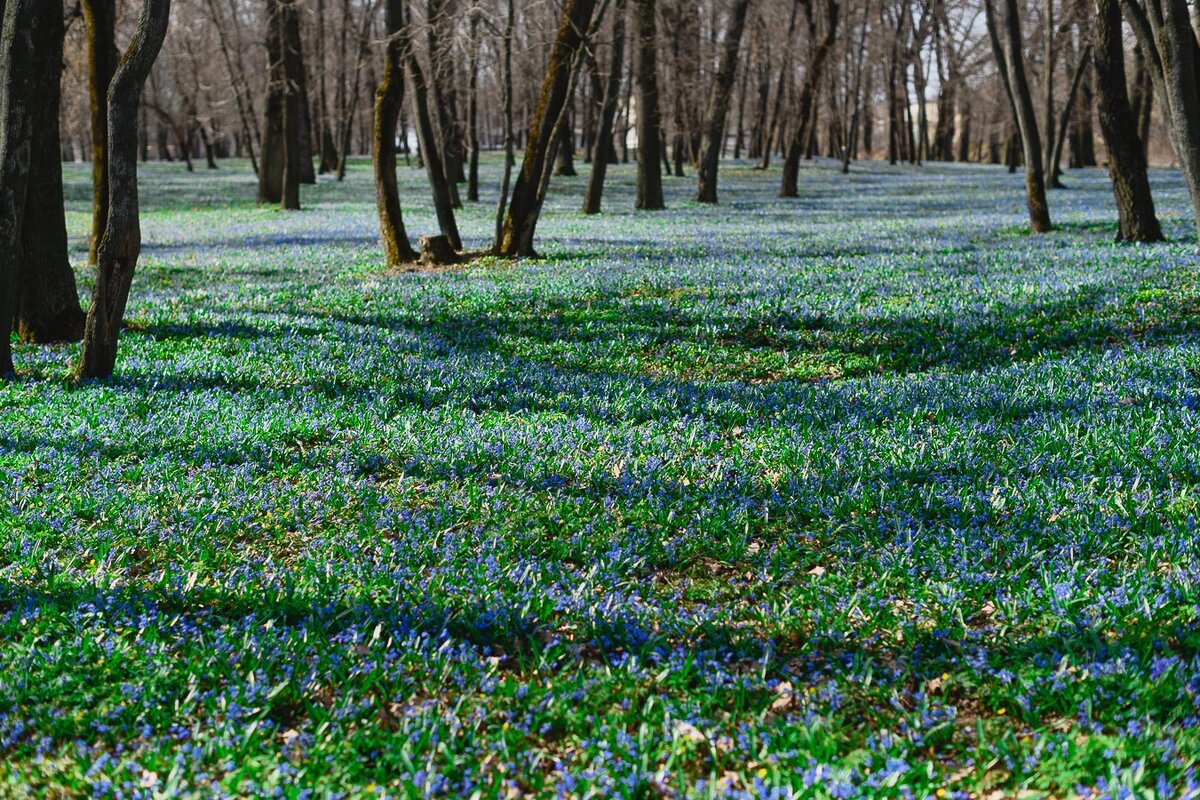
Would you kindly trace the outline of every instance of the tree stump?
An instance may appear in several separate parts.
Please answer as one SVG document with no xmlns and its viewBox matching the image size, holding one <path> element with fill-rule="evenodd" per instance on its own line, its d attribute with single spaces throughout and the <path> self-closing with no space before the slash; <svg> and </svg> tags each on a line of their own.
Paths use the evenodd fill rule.
<svg viewBox="0 0 1200 800">
<path fill-rule="evenodd" d="M 419 241 L 421 253 L 420 258 L 422 263 L 433 266 L 454 264 L 459 262 L 459 256 L 451 244 L 447 236 L 443 235 L 435 235 L 433 236 L 420 236 Z"/>
</svg>

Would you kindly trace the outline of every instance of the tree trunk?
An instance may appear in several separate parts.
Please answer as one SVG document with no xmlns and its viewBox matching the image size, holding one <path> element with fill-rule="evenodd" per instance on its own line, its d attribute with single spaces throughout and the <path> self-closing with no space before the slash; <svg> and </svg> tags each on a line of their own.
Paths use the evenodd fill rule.
<svg viewBox="0 0 1200 800">
<path fill-rule="evenodd" d="M 1200 229 L 1200 79 L 1200 49 L 1188 15 L 1187 5 L 1181 0 L 1170 0 L 1161 3 L 1155 2 L 1154 13 L 1147 14 L 1143 0 L 1119 0 L 1148 62 L 1148 68 L 1163 105 L 1162 112 L 1172 139 L 1172 143 L 1191 196 L 1197 228 Z"/>
<path fill-rule="evenodd" d="M 479 13 L 471 13 L 469 31 L 470 29 L 471 50 L 467 91 L 468 95 L 467 130 L 470 150 L 467 180 L 467 199 L 471 202 L 479 202 L 479 165 L 480 151 L 478 113 L 478 70 L 479 52 L 478 31 Z"/>
<path fill-rule="evenodd" d="M 781 183 L 780 197 L 796 197 L 798 193 L 798 175 L 800 161 L 815 126 L 815 96 L 825 62 L 830 51 L 836 35 L 839 9 L 837 0 L 826 0 L 826 26 L 823 36 L 814 47 L 801 89 L 795 130 L 786 155 Z"/>
<path fill-rule="evenodd" d="M 1119 225 L 1117 241 L 1157 242 L 1163 238 L 1153 202 L 1143 147 L 1137 133 L 1137 121 L 1131 107 L 1126 88 L 1122 20 L 1117 0 L 1094 0 L 1093 39 L 1093 61 L 1096 79 L 1095 85 L 1099 126 L 1108 152 L 1108 167 L 1118 211 Z"/>
<path fill-rule="evenodd" d="M 107 377 L 113 372 L 120 329 L 140 248 L 137 173 L 137 110 L 141 91 L 161 47 L 168 23 L 170 0 L 143 0 L 141 15 L 129 45 L 111 82 L 107 106 L 109 157 L 109 212 L 104 235 L 98 251 L 97 278 L 85 326 L 81 357 L 75 373 L 77 379 Z"/>
<path fill-rule="evenodd" d="M 522 165 L 514 186 L 503 233 L 502 252 L 513 257 L 534 255 L 533 236 L 541 209 L 542 193 L 540 189 L 544 170 L 553 155 L 554 139 L 560 119 L 564 116 L 572 85 L 572 73 L 578 67 L 576 54 L 582 44 L 591 20 L 596 0 L 564 0 L 561 20 L 547 65 Z"/>
<path fill-rule="evenodd" d="M 387 264 L 393 266 L 412 261 L 417 257 L 408 239 L 403 221 L 396 179 L 395 139 L 397 122 L 403 99 L 403 48 L 402 32 L 406 24 L 404 17 L 404 0 L 387 0 L 385 8 L 385 30 L 387 37 L 382 77 L 375 96 L 373 134 L 373 163 L 377 205 L 382 243 Z"/>
<path fill-rule="evenodd" d="M 28 91 L 36 60 L 34 27 L 38 17 L 35 6 L 45 0 L 7 0 L 0 28 L 0 378 L 14 373 L 11 346 L 12 334 L 21 292 L 22 240 L 31 154 L 32 108 L 37 101 Z"/>
<path fill-rule="evenodd" d="M 1090 48 L 1086 46 L 1073 73 L 1067 96 L 1062 110 L 1052 151 L 1052 160 L 1048 171 L 1053 175 L 1061 175 L 1061 157 L 1069 128 L 1069 124 L 1084 72 L 1090 56 Z M 1062 188 L 1061 181 L 1055 180 L 1051 187 Z"/>
<path fill-rule="evenodd" d="M 1031 229 L 1033 233 L 1049 232 L 1052 228 L 1046 197 L 1041 146 L 1032 96 L 1025 73 L 1022 40 L 1017 0 L 1002 0 L 1004 7 L 1002 18 L 1004 40 L 1002 44 L 996 27 L 992 0 L 985 0 L 986 20 L 995 56 L 1005 78 L 1004 83 L 1007 90 L 1021 141 L 1025 167 L 1025 182 Z"/>
<path fill-rule="evenodd" d="M 645 210 L 657 210 L 665 208 L 660 164 L 662 135 L 659 109 L 657 63 L 656 0 L 633 0 L 635 19 L 634 43 L 634 64 L 638 95 L 637 114 L 638 164 L 635 208 Z"/>
<path fill-rule="evenodd" d="M 82 0 L 81 4 L 87 27 L 88 82 L 91 132 L 92 136 L 93 200 L 92 230 L 89 245 L 89 263 L 96 264 L 98 247 L 103 235 L 108 213 L 107 205 L 109 197 L 108 154 L 106 110 L 108 88 L 117 67 L 118 57 L 115 41 L 116 11 L 116 0 Z"/>
<path fill-rule="evenodd" d="M 284 73 L 282 141 L 283 159 L 282 187 L 280 204 L 283 210 L 300 210 L 299 185 L 303 176 L 302 165 L 303 158 L 302 137 L 306 138 L 302 111 L 303 67 L 300 61 L 299 42 L 299 22 L 295 0 L 273 0 L 279 8 L 278 21 Z M 312 166 L 309 158 L 308 166 L 310 171 Z"/>
<path fill-rule="evenodd" d="M 597 214 L 601 212 L 602 194 L 608 166 L 612 159 L 613 126 L 619 100 L 623 67 L 625 42 L 625 21 L 627 0 L 616 0 L 614 5 L 613 42 L 607 78 L 603 91 L 603 97 L 597 133 L 593 144 L 592 165 L 582 210 L 584 214 Z"/>
<path fill-rule="evenodd" d="M 455 250 L 462 250 L 462 243 L 457 227 L 450 187 L 437 142 L 437 131 L 432 117 L 431 102 L 425 76 L 410 43 L 406 39 L 404 43 L 405 63 L 420 149 L 430 184 L 440 231 L 447 239 Z"/>
<path fill-rule="evenodd" d="M 502 71 L 503 77 L 504 158 L 502 177 L 495 218 L 493 245 L 493 252 L 499 254 L 503 245 L 504 221 L 506 214 L 514 156 L 514 90 L 512 69 L 513 39 L 515 20 L 515 0 L 506 0 L 507 13 L 503 41 Z"/>
<path fill-rule="evenodd" d="M 702 133 L 698 171 L 697 201 L 703 203 L 717 203 L 718 168 L 729 106 L 737 70 L 737 60 L 750 0 L 736 0 L 731 8 L 723 49 L 711 93 Z"/>
<path fill-rule="evenodd" d="M 28 187 L 21 238 L 21 292 L 17 318 L 17 329 L 22 341 L 38 343 L 76 341 L 82 337 L 84 321 L 74 274 L 69 263 L 62 182 L 60 120 L 62 58 L 65 31 L 61 7 L 57 3 L 34 2 L 35 15 L 29 28 L 33 41 L 34 60 L 28 86 L 29 97 L 37 99 L 29 108 L 31 125 Z"/>
<path fill-rule="evenodd" d="M 262 129 L 261 162 L 258 177 L 257 202 L 262 203 L 281 203 L 282 197 L 285 158 L 283 138 L 283 132 L 286 83 L 282 38 L 279 33 L 282 23 L 281 0 L 267 0 L 265 11 L 265 39 L 267 55 L 267 85 Z"/>
</svg>

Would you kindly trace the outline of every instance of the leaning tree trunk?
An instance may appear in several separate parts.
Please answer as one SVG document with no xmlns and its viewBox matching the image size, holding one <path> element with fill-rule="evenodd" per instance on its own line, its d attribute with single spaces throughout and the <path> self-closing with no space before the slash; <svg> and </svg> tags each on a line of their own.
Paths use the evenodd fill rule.
<svg viewBox="0 0 1200 800">
<path fill-rule="evenodd" d="M 541 209 L 540 183 L 548 162 L 553 156 L 554 136 L 560 132 L 556 128 L 564 113 L 572 85 L 572 73 L 577 65 L 575 56 L 582 44 L 594 10 L 595 0 L 564 0 L 561 20 L 549 58 L 533 121 L 530 127 L 525 155 L 514 186 L 503 233 L 502 252 L 513 257 L 534 255 L 533 236 Z"/>
<path fill-rule="evenodd" d="M 722 53 L 709 101 L 702 133 L 698 169 L 697 201 L 703 203 L 717 203 L 718 168 L 724 136 L 727 115 L 737 70 L 737 60 L 750 0 L 736 0 L 731 10 Z"/>
<path fill-rule="evenodd" d="M 38 100 L 29 107 L 31 122 L 29 180 L 21 239 L 21 294 L 17 317 L 17 329 L 22 341 L 41 343 L 78 340 L 82 337 L 85 316 L 80 306 L 75 277 L 69 262 L 63 196 L 60 115 L 62 59 L 65 30 L 61 7 L 55 2 L 35 2 L 35 15 L 29 27 L 35 59 L 28 83 L 29 96 Z"/>
<path fill-rule="evenodd" d="M 635 208 L 647 210 L 657 210 L 665 208 L 660 164 L 662 139 L 658 92 L 657 65 L 656 0 L 633 0 L 635 15 L 635 75 L 638 91 L 637 121 L 638 165 Z"/>
<path fill-rule="evenodd" d="M 626 0 L 615 0 L 612 35 L 613 43 L 607 79 L 604 87 L 602 104 L 597 132 L 593 145 L 592 164 L 583 206 L 583 214 L 600 214 L 603 190 L 607 169 L 612 157 L 613 126 L 618 104 L 624 57 Z"/>
<path fill-rule="evenodd" d="M 19 303 L 22 248 L 21 244 L 27 194 L 31 147 L 32 117 L 31 108 L 37 100 L 29 94 L 29 84 L 36 61 L 34 36 L 32 30 L 36 16 L 35 6 L 45 0 L 7 0 L 0 29 L 0 377 L 13 374 L 11 335 Z"/>
<path fill-rule="evenodd" d="M 137 172 L 137 113 L 140 94 L 160 49 L 167 29 L 171 0 L 143 0 L 141 14 L 129 45 L 112 80 L 108 96 L 109 189 L 109 212 L 98 254 L 96 283 L 86 323 L 80 360 L 75 373 L 77 379 L 111 376 L 114 367 L 119 333 L 140 248 Z"/>
<path fill-rule="evenodd" d="M 92 145 L 93 189 L 92 229 L 89 245 L 89 263 L 97 264 L 97 253 L 108 214 L 107 204 L 109 200 L 108 149 L 106 124 L 107 94 L 118 63 L 118 55 L 115 42 L 116 16 L 116 0 L 82 0 L 81 6 L 87 27 L 88 88 Z"/>
<path fill-rule="evenodd" d="M 992 0 L 985 0 L 985 17 L 994 54 L 1003 76 L 1003 80 L 1020 138 L 1024 160 L 1026 192 L 1031 231 L 1035 233 L 1049 232 L 1052 228 L 1047 201 L 1040 139 L 1031 91 L 1025 73 L 1017 0 L 1002 0 L 1004 7 L 1002 18 L 1004 37 L 1002 42 L 996 26 Z"/>
<path fill-rule="evenodd" d="M 436 130 L 430 106 L 431 102 L 425 76 L 405 34 L 402 42 L 420 150 L 431 188 L 440 230 L 455 250 L 462 250 L 462 244 L 455 219 L 454 206 L 449 183 L 439 149 Z"/>
<path fill-rule="evenodd" d="M 798 193 L 798 180 L 799 166 L 803 152 L 814 127 L 815 115 L 815 96 L 825 62 L 835 39 L 839 9 L 836 0 L 826 0 L 826 28 L 823 36 L 813 50 L 800 95 L 796 126 L 786 154 L 781 182 L 780 197 L 796 197 Z"/>
<path fill-rule="evenodd" d="M 382 242 L 387 263 L 392 267 L 413 260 L 417 257 L 408 239 L 402 216 L 396 177 L 395 143 L 397 122 L 403 99 L 403 57 L 401 36 L 404 26 L 404 0 L 387 0 L 385 8 L 385 27 L 387 38 L 382 77 L 375 96 L 373 135 L 373 162 L 377 204 Z"/>
<path fill-rule="evenodd" d="M 1200 54 L 1184 0 L 1119 0 L 1143 51 L 1151 77 L 1162 101 L 1162 110 L 1180 166 L 1188 186 L 1198 231 L 1200 228 L 1200 79 Z M 1151 14 L 1145 7 L 1152 3 Z"/>
<path fill-rule="evenodd" d="M 1095 0 L 1093 27 L 1093 62 L 1096 76 L 1095 89 L 1099 125 L 1108 153 L 1108 166 L 1118 211 L 1119 224 L 1117 241 L 1157 242 L 1163 239 L 1151 192 L 1143 146 L 1137 134 L 1137 121 L 1127 95 L 1122 22 L 1117 0 Z"/>
</svg>

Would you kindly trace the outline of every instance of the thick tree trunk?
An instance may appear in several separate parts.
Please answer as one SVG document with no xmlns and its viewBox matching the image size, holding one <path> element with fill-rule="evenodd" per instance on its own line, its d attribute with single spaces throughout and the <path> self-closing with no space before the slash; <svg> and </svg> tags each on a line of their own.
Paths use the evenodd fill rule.
<svg viewBox="0 0 1200 800">
<path fill-rule="evenodd" d="M 614 5 L 613 42 L 607 78 L 603 91 L 603 97 L 597 133 L 593 143 L 592 165 L 582 210 L 584 214 L 598 214 L 601 210 L 603 190 L 608 166 L 612 159 L 613 126 L 619 99 L 624 58 L 625 38 L 625 21 L 627 0 L 616 0 Z"/>
<path fill-rule="evenodd" d="M 109 187 L 109 214 L 98 253 L 97 278 L 86 323 L 80 360 L 75 373 L 77 380 L 111 376 L 115 362 L 119 334 L 136 264 L 140 251 L 140 236 L 137 177 L 137 140 L 136 131 L 138 103 L 142 88 L 161 47 L 168 23 L 170 0 L 144 0 L 136 29 L 111 83 L 108 99 Z"/>
<path fill-rule="evenodd" d="M 299 21 L 295 0 L 274 0 L 279 6 L 278 20 L 283 60 L 284 83 L 283 96 L 283 123 L 282 127 L 283 161 L 282 187 L 280 204 L 283 210 L 300 210 L 299 185 L 303 176 L 302 164 L 305 156 L 301 140 L 306 137 L 302 107 L 303 95 L 302 90 L 304 78 L 299 48 Z M 309 172 L 313 168 L 309 158 L 308 163 Z"/>
<path fill-rule="evenodd" d="M 543 199 L 541 188 L 543 173 L 553 155 L 555 136 L 560 134 L 559 124 L 565 114 L 573 84 L 572 73 L 578 67 L 577 52 L 583 44 L 595 5 L 595 0 L 564 0 L 561 20 L 550 55 L 538 100 L 521 169 L 517 177 L 504 226 L 502 252 L 513 257 L 534 255 L 533 238 Z"/>
<path fill-rule="evenodd" d="M 88 83 L 91 133 L 92 137 L 93 199 L 92 233 L 89 243 L 89 263 L 96 264 L 98 247 L 103 235 L 108 213 L 107 205 L 109 196 L 107 125 L 107 93 L 118 63 L 118 55 L 115 42 L 116 0 L 82 0 L 81 6 L 87 26 Z"/>
<path fill-rule="evenodd" d="M 660 162 L 662 133 L 660 120 L 657 63 L 656 0 L 633 0 L 635 20 L 634 39 L 634 64 L 638 95 L 637 115 L 638 165 L 635 208 L 647 210 L 665 209 Z"/>
<path fill-rule="evenodd" d="M 1061 159 L 1069 127 L 1069 122 L 1081 84 L 1083 75 L 1090 57 L 1090 47 L 1086 47 L 1073 73 L 1067 96 L 1062 110 L 1052 151 L 1052 158 L 1049 168 L 1050 175 L 1061 175 Z M 1051 188 L 1064 188 L 1060 180 L 1055 180 Z"/>
<path fill-rule="evenodd" d="M 1108 168 L 1112 180 L 1119 220 L 1118 241 L 1156 242 L 1163 238 L 1151 193 L 1143 147 L 1137 133 L 1137 121 L 1131 107 L 1126 88 L 1122 20 L 1117 0 L 1094 0 L 1093 39 L 1093 58 L 1099 126 L 1108 152 Z"/>
<path fill-rule="evenodd" d="M 564 118 L 563 123 L 559 128 L 558 140 L 556 147 L 554 174 L 565 177 L 573 177 L 578 174 L 574 164 L 574 134 L 570 104 L 572 99 L 568 98 L 568 104 L 564 110 Z"/>
<path fill-rule="evenodd" d="M 412 261 L 416 258 L 404 226 L 396 179 L 395 139 L 397 122 L 403 99 L 403 42 L 401 36 L 406 23 L 404 17 L 404 0 L 387 0 L 385 8 L 385 31 L 388 38 L 385 53 L 382 77 L 375 96 L 373 134 L 373 161 L 377 208 L 379 217 L 382 243 L 387 264 L 393 266 Z"/>
<path fill-rule="evenodd" d="M 703 203 L 717 203 L 718 166 L 723 142 L 727 116 L 737 70 L 737 60 L 750 0 L 736 0 L 731 8 L 723 49 L 714 82 L 702 131 L 698 169 L 697 201 Z"/>
<path fill-rule="evenodd" d="M 821 39 L 815 44 L 801 90 L 794 134 L 789 145 L 783 168 L 780 197 L 796 197 L 798 193 L 798 177 L 800 161 L 815 126 L 815 96 L 826 60 L 836 36 L 839 9 L 837 0 L 825 0 L 825 30 Z"/>
<path fill-rule="evenodd" d="M 279 34 L 282 23 L 282 12 L 280 0 L 267 0 L 265 11 L 264 26 L 267 57 L 267 85 L 262 129 L 261 160 L 258 176 L 257 202 L 273 204 L 280 203 L 283 195 L 283 181 L 285 158 L 283 138 L 286 81 L 282 38 Z"/>
<path fill-rule="evenodd" d="M 31 123 L 29 177 L 21 240 L 21 293 L 17 318 L 17 329 L 22 341 L 39 343 L 80 340 L 85 318 L 80 305 L 75 278 L 69 262 L 64 209 L 61 158 L 60 111 L 63 44 L 65 32 L 62 10 L 58 3 L 34 2 L 35 16 L 29 29 L 33 42 L 34 61 L 28 84 L 29 96 L 37 100 L 29 106 Z"/>
<path fill-rule="evenodd" d="M 11 345 L 12 334 L 21 292 L 22 233 L 25 213 L 31 152 L 32 108 L 37 100 L 28 93 L 36 59 L 33 29 L 37 16 L 34 6 L 45 0 L 8 0 L 3 9 L 3 19 L 0 23 L 0 378 L 14 373 Z"/>
</svg>

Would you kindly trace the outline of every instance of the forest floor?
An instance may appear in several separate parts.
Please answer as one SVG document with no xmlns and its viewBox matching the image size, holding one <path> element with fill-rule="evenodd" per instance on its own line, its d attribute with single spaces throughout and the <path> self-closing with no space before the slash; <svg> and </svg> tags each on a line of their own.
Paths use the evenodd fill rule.
<svg viewBox="0 0 1200 800">
<path fill-rule="evenodd" d="M 800 200 L 776 199 L 778 174 L 728 166 L 717 208 L 690 203 L 694 180 L 667 179 L 668 212 L 633 213 L 631 167 L 615 168 L 601 218 L 578 215 L 584 177 L 554 180 L 535 263 L 484 262 L 431 276 L 382 270 L 368 164 L 354 163 L 345 182 L 306 187 L 298 214 L 254 205 L 254 180 L 243 164 L 187 175 L 178 164 L 144 166 L 144 246 L 114 380 L 71 387 L 66 378 L 77 347 L 17 348 L 21 379 L 0 387 L 0 792 L 5 797 L 309 796 L 828 797 L 1196 797 L 1200 728 L 1200 282 L 1185 190 L 1173 172 L 1153 176 L 1169 244 L 1116 246 L 1113 204 L 1103 171 L 1072 172 L 1050 201 L 1059 232 L 1027 236 L 1020 178 L 995 167 L 858 165 L 845 177 L 827 161 L 803 169 Z M 413 237 L 434 227 L 422 172 L 400 168 L 406 217 Z M 85 166 L 68 168 L 69 227 L 80 260 L 91 192 Z M 487 246 L 492 200 L 461 213 L 467 247 Z M 495 189 L 496 162 L 487 162 L 484 196 Z"/>
</svg>

